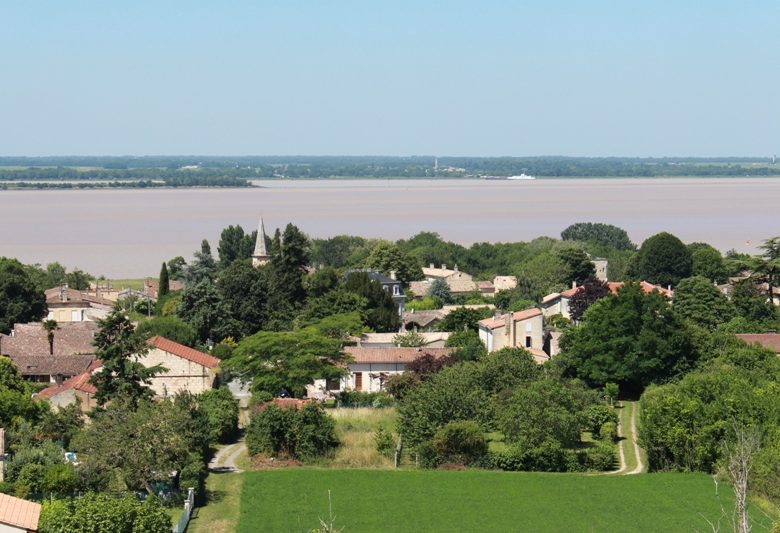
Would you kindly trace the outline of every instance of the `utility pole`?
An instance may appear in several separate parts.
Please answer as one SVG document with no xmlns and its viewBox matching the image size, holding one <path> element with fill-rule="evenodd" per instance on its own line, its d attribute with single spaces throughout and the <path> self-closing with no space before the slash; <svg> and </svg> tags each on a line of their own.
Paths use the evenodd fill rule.
<svg viewBox="0 0 780 533">
<path fill-rule="evenodd" d="M 4 429 L 0 427 L 0 483 L 4 482 L 5 453 L 4 442 Z"/>
</svg>

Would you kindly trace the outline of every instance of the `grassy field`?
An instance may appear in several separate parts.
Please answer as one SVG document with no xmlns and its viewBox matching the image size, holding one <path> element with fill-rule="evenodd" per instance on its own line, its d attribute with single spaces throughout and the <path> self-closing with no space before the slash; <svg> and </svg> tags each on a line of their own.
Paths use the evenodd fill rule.
<svg viewBox="0 0 780 533">
<path fill-rule="evenodd" d="M 338 408 L 327 411 L 335 419 L 337 435 L 341 443 L 332 460 L 328 460 L 321 466 L 329 466 L 335 468 L 390 468 L 394 465 L 392 459 L 381 455 L 376 449 L 375 434 L 380 427 L 390 432 L 395 432 L 396 412 L 394 408 Z"/>
<path fill-rule="evenodd" d="M 237 531 L 241 533 L 260 532 L 305 532 L 319 526 L 319 518 L 329 519 L 328 490 L 331 494 L 335 526 L 344 528 L 344 532 L 424 532 L 545 531 L 563 532 L 594 531 L 636 532 L 711 531 L 705 518 L 715 523 L 721 518 L 722 530 L 730 530 L 729 517 L 721 517 L 721 506 L 729 512 L 733 507 L 733 494 L 721 484 L 718 498 L 712 479 L 704 474 L 647 474 L 635 476 L 594 476 L 569 474 L 515 473 L 478 471 L 342 470 L 305 468 L 245 473 Z M 753 506 L 754 531 L 767 531 L 772 521 Z"/>
<path fill-rule="evenodd" d="M 112 287 L 119 289 L 128 289 L 143 290 L 144 277 L 138 279 L 111 279 L 110 282 Z M 155 280 L 154 276 L 151 277 Z"/>
</svg>

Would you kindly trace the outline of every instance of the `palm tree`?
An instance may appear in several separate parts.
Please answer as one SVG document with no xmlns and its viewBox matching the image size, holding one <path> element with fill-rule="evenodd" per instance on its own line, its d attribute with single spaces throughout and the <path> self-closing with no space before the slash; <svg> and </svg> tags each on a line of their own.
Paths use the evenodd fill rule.
<svg viewBox="0 0 780 533">
<path fill-rule="evenodd" d="M 43 327 L 47 332 L 48 339 L 50 351 L 50 355 L 53 355 L 54 339 L 54 334 L 57 329 L 59 329 L 56 320 L 50 319 L 45 320 L 41 323 Z"/>
</svg>

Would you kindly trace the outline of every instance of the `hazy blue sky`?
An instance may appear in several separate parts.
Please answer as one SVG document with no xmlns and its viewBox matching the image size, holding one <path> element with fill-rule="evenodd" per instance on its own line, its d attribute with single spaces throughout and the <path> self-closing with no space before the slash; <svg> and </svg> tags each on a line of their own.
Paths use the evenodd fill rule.
<svg viewBox="0 0 780 533">
<path fill-rule="evenodd" d="M 273 1 L 22 1 L 0 0 L 0 155 L 93 154 L 262 154 L 615 155 L 770 155 L 780 151 L 780 0 L 511 1 Z"/>
</svg>

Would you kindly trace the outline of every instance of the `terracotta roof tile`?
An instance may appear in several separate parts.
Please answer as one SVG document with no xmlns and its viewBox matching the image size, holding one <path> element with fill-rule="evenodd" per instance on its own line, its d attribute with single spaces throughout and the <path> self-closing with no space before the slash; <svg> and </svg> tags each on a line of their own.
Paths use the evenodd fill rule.
<svg viewBox="0 0 780 533">
<path fill-rule="evenodd" d="M 478 324 L 491 330 L 506 326 L 507 320 L 507 314 L 496 317 L 492 317 L 479 321 Z M 513 320 L 515 322 L 526 320 L 538 316 L 542 316 L 542 311 L 537 308 L 530 308 L 525 310 L 519 311 L 512 314 Z"/>
<path fill-rule="evenodd" d="M 41 505 L 37 503 L 31 502 L 0 493 L 0 524 L 5 524 L 16 527 L 34 531 L 38 529 L 38 525 L 41 509 Z"/>
<path fill-rule="evenodd" d="M 93 355 L 51 356 L 47 355 L 45 356 L 9 356 L 23 376 L 34 376 L 45 375 L 54 376 L 58 375 L 71 377 L 85 371 L 95 359 Z"/>
<path fill-rule="evenodd" d="M 148 344 L 169 353 L 196 363 L 209 368 L 216 368 L 219 364 L 220 360 L 212 356 L 160 336 L 155 336 L 147 340 Z"/>
<path fill-rule="evenodd" d="M 31 323 L 27 324 L 14 324 L 13 335 L 6 335 L 0 334 L 0 354 L 12 356 L 51 356 L 47 332 L 40 323 Z M 54 332 L 53 355 L 62 356 L 94 354 L 93 337 L 99 326 L 94 322 L 64 322 L 57 325 L 58 329 Z"/>
<path fill-rule="evenodd" d="M 745 342 L 749 344 L 757 343 L 764 347 L 772 350 L 776 353 L 780 354 L 780 333 L 764 333 L 762 334 L 737 334 L 736 336 Z"/>
<path fill-rule="evenodd" d="M 62 392 L 69 390 L 76 390 L 91 394 L 96 394 L 96 387 L 89 382 L 93 372 L 102 366 L 102 361 L 95 359 L 86 371 L 66 380 L 60 385 L 55 385 L 48 387 L 40 392 L 35 397 L 39 399 L 49 399 Z"/>
<path fill-rule="evenodd" d="M 428 354 L 437 358 L 450 355 L 455 349 L 449 348 L 378 348 L 356 347 L 346 347 L 343 351 L 353 359 L 352 363 L 371 363 L 375 364 L 380 363 L 410 363 L 419 357 Z"/>
</svg>

